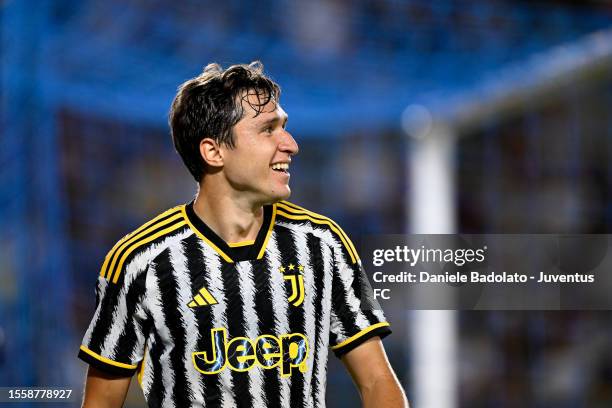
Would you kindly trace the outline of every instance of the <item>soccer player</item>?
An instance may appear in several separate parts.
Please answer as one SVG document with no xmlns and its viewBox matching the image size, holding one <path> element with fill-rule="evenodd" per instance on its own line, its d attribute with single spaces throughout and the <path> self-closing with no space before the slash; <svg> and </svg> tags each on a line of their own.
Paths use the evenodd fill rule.
<svg viewBox="0 0 612 408">
<path fill-rule="evenodd" d="M 170 110 L 170 125 L 174 146 L 200 187 L 194 202 L 167 210 L 120 240 L 105 257 L 98 280 L 96 309 L 80 348 L 79 357 L 89 364 L 83 406 L 88 407 L 121 407 L 132 376 L 136 373 L 149 407 L 325 407 L 328 348 L 341 358 L 357 386 L 365 407 L 407 407 L 405 396 L 389 364 L 380 339 L 390 333 L 389 325 L 373 298 L 353 244 L 334 221 L 286 201 L 290 194 L 289 173 L 292 157 L 298 153 L 298 145 L 286 129 L 287 115 L 279 103 L 280 87 L 265 75 L 261 63 L 234 65 L 223 71 L 219 65 L 209 64 L 200 75 L 181 85 Z"/>
</svg>

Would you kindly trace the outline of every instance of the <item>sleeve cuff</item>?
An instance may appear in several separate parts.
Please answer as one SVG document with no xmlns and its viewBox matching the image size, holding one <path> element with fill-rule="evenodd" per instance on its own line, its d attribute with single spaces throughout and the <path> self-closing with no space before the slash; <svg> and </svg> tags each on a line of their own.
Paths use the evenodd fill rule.
<svg viewBox="0 0 612 408">
<path fill-rule="evenodd" d="M 127 377 L 131 377 L 137 370 L 138 366 L 124 363 L 117 362 L 102 356 L 90 350 L 86 347 L 82 345 L 79 350 L 78 357 L 85 362 L 94 367 L 102 371 L 112 375 Z"/>
<path fill-rule="evenodd" d="M 336 345 L 331 347 L 337 357 L 339 358 L 371 338 L 377 336 L 381 338 L 381 339 L 392 333 L 388 322 L 381 322 L 368 327 L 362 330 L 356 334 L 341 342 Z"/>
</svg>

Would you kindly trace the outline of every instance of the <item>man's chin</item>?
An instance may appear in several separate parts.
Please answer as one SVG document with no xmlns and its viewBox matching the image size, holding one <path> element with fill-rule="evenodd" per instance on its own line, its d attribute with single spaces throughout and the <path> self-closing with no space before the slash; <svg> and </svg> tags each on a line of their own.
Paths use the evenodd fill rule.
<svg viewBox="0 0 612 408">
<path fill-rule="evenodd" d="M 291 190 L 288 185 L 283 190 L 279 191 L 276 192 L 276 191 L 271 194 L 271 200 L 270 204 L 285 200 L 286 200 L 290 197 L 291 193 Z"/>
</svg>

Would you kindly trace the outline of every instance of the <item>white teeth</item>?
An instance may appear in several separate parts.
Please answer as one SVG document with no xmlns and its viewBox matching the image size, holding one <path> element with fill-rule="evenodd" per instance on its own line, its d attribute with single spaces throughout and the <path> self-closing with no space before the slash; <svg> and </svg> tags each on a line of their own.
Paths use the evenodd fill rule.
<svg viewBox="0 0 612 408">
<path fill-rule="evenodd" d="M 277 170 L 288 170 L 289 166 L 289 164 L 287 163 L 276 163 L 272 165 L 272 169 Z"/>
</svg>

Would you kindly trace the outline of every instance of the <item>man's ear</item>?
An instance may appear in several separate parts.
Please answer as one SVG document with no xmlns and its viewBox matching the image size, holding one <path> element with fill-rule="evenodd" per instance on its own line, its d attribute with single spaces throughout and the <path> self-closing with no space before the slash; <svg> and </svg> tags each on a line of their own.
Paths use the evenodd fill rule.
<svg viewBox="0 0 612 408">
<path fill-rule="evenodd" d="M 205 138 L 201 140 L 199 148 L 200 148 L 200 153 L 203 159 L 209 166 L 218 168 L 224 166 L 223 158 L 221 153 L 219 144 L 211 138 Z"/>
</svg>

